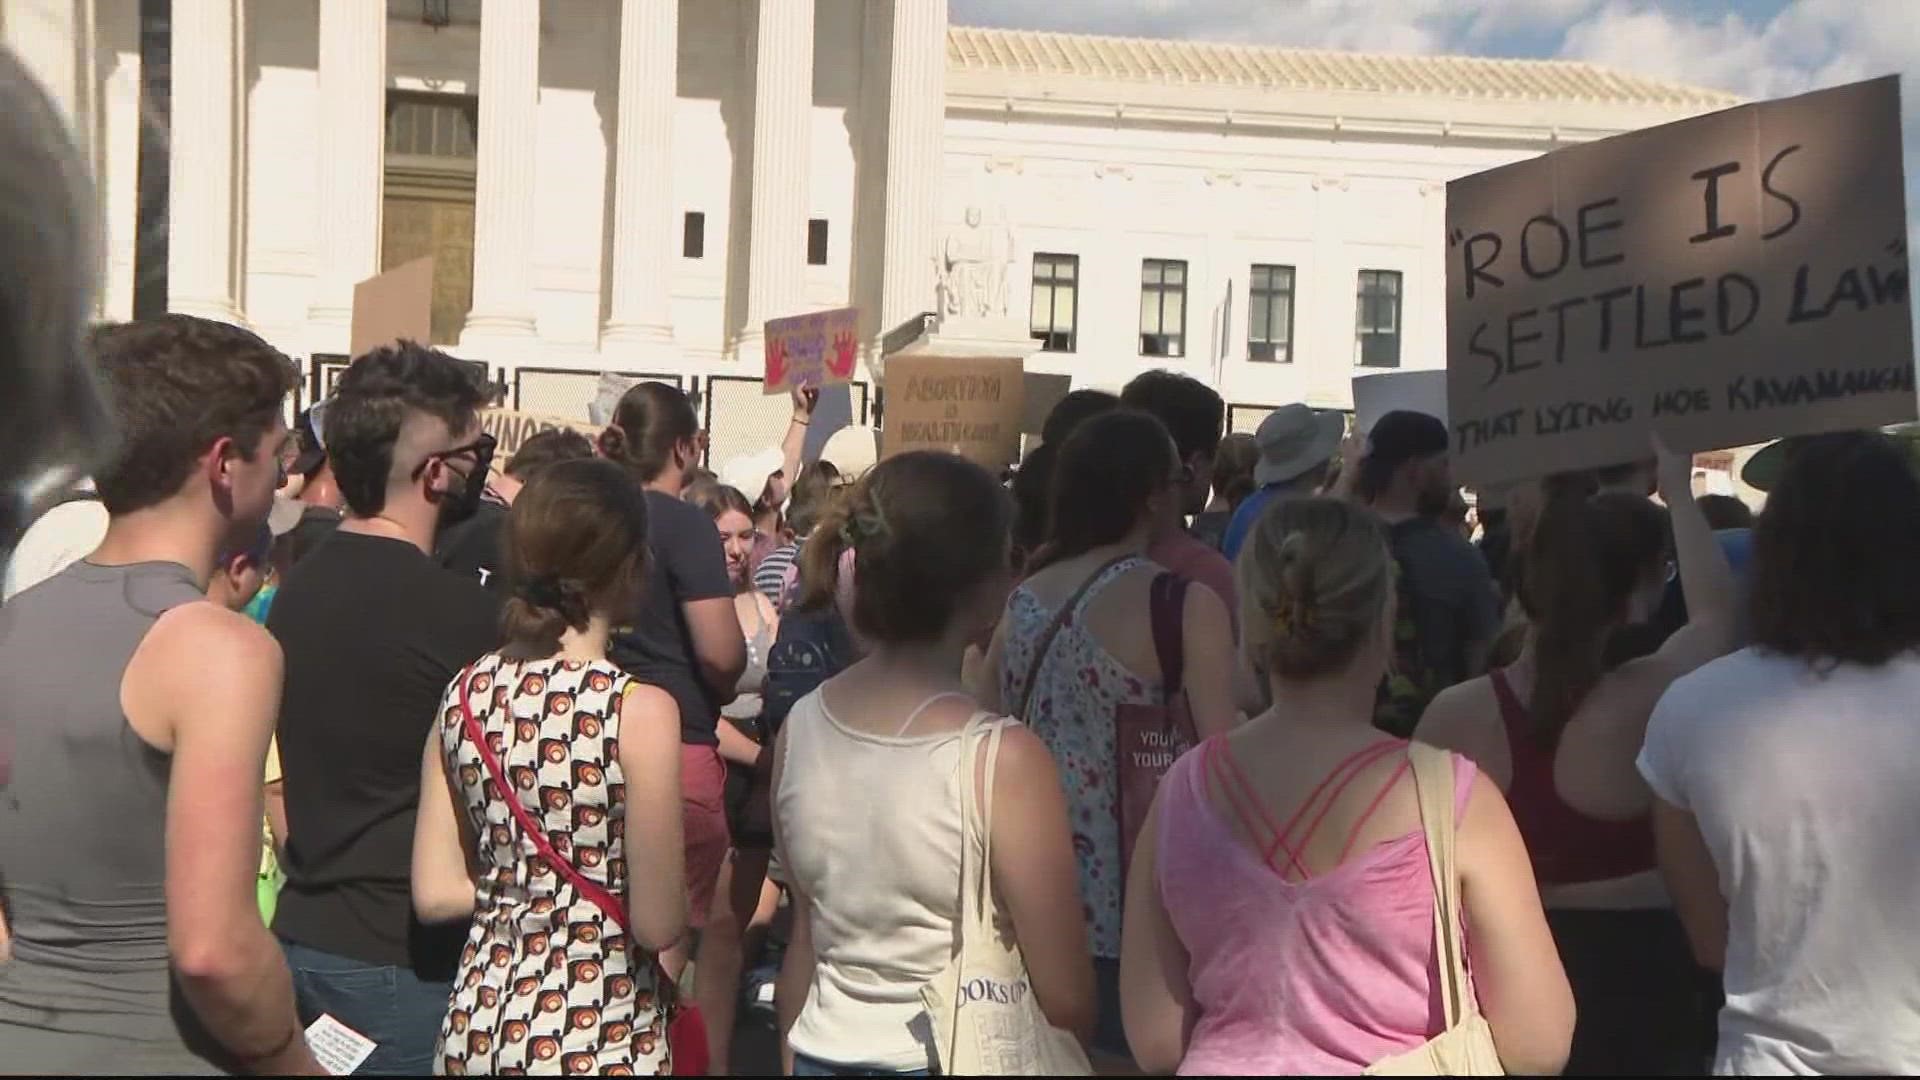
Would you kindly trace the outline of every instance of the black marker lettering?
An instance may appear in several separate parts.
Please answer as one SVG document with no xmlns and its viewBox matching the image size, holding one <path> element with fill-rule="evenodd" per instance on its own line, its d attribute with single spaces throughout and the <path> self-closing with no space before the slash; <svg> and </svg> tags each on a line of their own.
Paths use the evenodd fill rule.
<svg viewBox="0 0 1920 1080">
<path fill-rule="evenodd" d="M 1705 340 L 1707 336 L 1704 330 L 1689 330 L 1686 325 L 1696 320 L 1704 322 L 1707 311 L 1702 307 L 1684 306 L 1684 297 L 1687 292 L 1705 287 L 1705 279 L 1697 277 L 1676 284 L 1671 287 L 1669 310 L 1669 332 L 1671 340 L 1678 343 L 1696 343 Z"/>
<path fill-rule="evenodd" d="M 1760 304 L 1759 288 L 1752 279 L 1738 272 L 1729 272 L 1719 278 L 1716 284 L 1717 314 L 1717 328 L 1722 335 L 1730 336 L 1738 333 L 1752 323 L 1757 316 Z M 1735 298 L 1731 289 L 1734 285 L 1746 293 L 1746 306 L 1744 315 L 1736 320 L 1732 314 L 1735 310 Z"/>
<path fill-rule="evenodd" d="M 1538 315 L 1538 309 L 1527 309 L 1510 315 L 1507 321 L 1507 372 L 1513 374 L 1541 367 L 1542 361 L 1538 359 L 1522 364 L 1520 356 L 1520 346 L 1541 340 L 1542 334 L 1537 330 L 1524 334 L 1517 332 L 1523 321 L 1530 321 Z"/>
<path fill-rule="evenodd" d="M 1497 233 L 1485 232 L 1472 235 L 1462 247 L 1466 276 L 1466 295 L 1469 300 L 1475 297 L 1477 281 L 1484 281 L 1497 288 L 1504 286 L 1504 280 L 1486 270 L 1498 259 L 1503 247 L 1503 242 Z M 1483 261 L 1475 262 L 1475 248 L 1484 241 L 1491 241 L 1491 250 Z"/>
<path fill-rule="evenodd" d="M 1523 271 L 1534 280 L 1544 280 L 1553 276 L 1565 268 L 1571 254 L 1570 238 L 1565 227 L 1552 216 L 1542 214 L 1529 219 L 1520 232 L 1520 260 Z M 1532 235 L 1535 225 L 1549 226 L 1557 237 L 1558 253 L 1551 268 L 1543 270 L 1537 268 L 1534 263 Z"/>
<path fill-rule="evenodd" d="M 1576 297 L 1549 305 L 1549 309 L 1555 317 L 1554 359 L 1556 365 L 1564 362 L 1567 336 L 1566 329 L 1566 312 L 1569 308 L 1589 303 L 1588 297 Z"/>
<path fill-rule="evenodd" d="M 1492 386 L 1500 378 L 1504 368 L 1504 359 L 1499 353 L 1482 344 L 1481 339 L 1488 329 L 1488 323 L 1482 322 L 1475 327 L 1469 337 L 1468 348 L 1470 355 L 1489 361 L 1489 375 L 1483 386 Z"/>
<path fill-rule="evenodd" d="M 1593 300 L 1600 305 L 1600 316 L 1599 351 L 1606 352 L 1610 350 L 1613 332 L 1613 322 L 1612 313 L 1614 301 L 1622 299 L 1633 294 L 1634 290 L 1633 286 L 1622 286 L 1593 295 Z"/>
<path fill-rule="evenodd" d="M 1762 174 L 1761 186 L 1764 193 L 1786 204 L 1791 216 L 1784 224 L 1777 228 L 1763 233 L 1762 240 L 1770 240 L 1789 231 L 1797 225 L 1801 218 L 1801 207 L 1798 201 L 1772 186 L 1772 179 L 1775 168 L 1789 155 L 1801 149 L 1800 145 L 1796 144 L 1787 147 L 1774 156 L 1765 167 Z"/>
<path fill-rule="evenodd" d="M 1589 215 L 1595 211 L 1619 206 L 1619 198 L 1608 198 L 1581 207 L 1577 213 L 1579 260 L 1583 269 L 1591 269 L 1618 263 L 1624 261 L 1624 255 L 1619 252 L 1603 255 L 1594 255 L 1588 245 L 1597 234 L 1619 230 L 1623 225 L 1623 219 L 1617 216 L 1597 222 L 1589 221 Z"/>
<path fill-rule="evenodd" d="M 1690 243 L 1699 243 L 1735 234 L 1737 229 L 1735 225 L 1721 223 L 1719 217 L 1719 205 L 1718 184 L 1720 177 L 1737 173 L 1740 169 L 1739 162 L 1729 162 L 1693 173 L 1691 178 L 1705 181 L 1704 206 L 1706 230 L 1689 238 Z"/>
</svg>

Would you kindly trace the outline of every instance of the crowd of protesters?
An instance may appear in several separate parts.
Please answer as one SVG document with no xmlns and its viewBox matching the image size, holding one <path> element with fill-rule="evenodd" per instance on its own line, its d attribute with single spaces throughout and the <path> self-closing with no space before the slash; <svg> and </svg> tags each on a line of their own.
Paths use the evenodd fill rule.
<svg viewBox="0 0 1920 1080">
<path fill-rule="evenodd" d="M 1362 432 L 1302 404 L 1276 409 L 1252 436 L 1228 436 L 1218 393 L 1165 370 L 1062 400 L 1010 482 L 945 452 L 803 460 L 817 396 L 802 389 L 779 447 L 711 475 L 693 403 L 661 382 L 631 386 L 595 437 L 547 432 L 501 463 L 480 419 L 490 396 L 463 362 L 409 341 L 369 351 L 290 429 L 283 412 L 295 367 L 251 331 L 181 314 L 89 329 L 85 173 L 43 97 L 1 49 L 0 166 L 35 180 L 2 186 L 0 285 L 0 471 L 12 565 L 0 625 L 0 1068 L 24 1073 L 322 1073 L 307 1030 L 326 1017 L 370 1043 L 362 1073 L 725 1073 L 741 1000 L 757 1001 L 768 957 L 784 1066 L 796 1076 L 1068 1071 L 1226 1074 L 1481 1071 L 1607 1075 L 1920 1071 L 1920 958 L 1907 946 L 1920 853 L 1909 837 L 1920 795 L 1920 571 L 1899 538 L 1920 533 L 1920 475 L 1901 443 L 1874 431 L 1786 439 L 1764 511 L 1693 494 L 1690 463 L 1654 440 L 1645 462 L 1531 481 L 1482 506 L 1478 549 L 1439 419 L 1396 411 Z"/>
</svg>

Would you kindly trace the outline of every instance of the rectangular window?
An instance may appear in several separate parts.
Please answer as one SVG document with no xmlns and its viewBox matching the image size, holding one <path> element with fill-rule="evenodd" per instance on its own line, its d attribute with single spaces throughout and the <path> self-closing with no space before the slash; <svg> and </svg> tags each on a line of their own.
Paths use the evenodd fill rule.
<svg viewBox="0 0 1920 1080">
<path fill-rule="evenodd" d="M 1178 260 L 1146 259 L 1143 263 L 1140 315 L 1140 352 L 1142 356 L 1176 358 L 1184 357 L 1187 262 Z"/>
<path fill-rule="evenodd" d="M 1294 300 L 1294 268 L 1290 266 L 1256 264 L 1251 267 L 1249 291 L 1249 319 L 1248 358 L 1253 361 L 1288 363 L 1292 361 L 1291 346 Z"/>
<path fill-rule="evenodd" d="M 1397 368 L 1400 363 L 1402 276 L 1399 271 L 1361 270 L 1358 276 L 1356 342 L 1357 365 L 1367 367 Z"/>
<path fill-rule="evenodd" d="M 1075 255 L 1035 253 L 1033 261 L 1030 325 L 1031 336 L 1043 351 L 1074 352 L 1076 347 L 1077 311 L 1077 293 L 1079 257 Z"/>
<path fill-rule="evenodd" d="M 699 259 L 704 257 L 704 212 L 690 211 L 683 215 L 683 258 Z"/>
<path fill-rule="evenodd" d="M 824 219 L 812 219 L 808 221 L 807 242 L 807 264 L 814 266 L 825 266 L 828 262 L 828 221 Z"/>
</svg>

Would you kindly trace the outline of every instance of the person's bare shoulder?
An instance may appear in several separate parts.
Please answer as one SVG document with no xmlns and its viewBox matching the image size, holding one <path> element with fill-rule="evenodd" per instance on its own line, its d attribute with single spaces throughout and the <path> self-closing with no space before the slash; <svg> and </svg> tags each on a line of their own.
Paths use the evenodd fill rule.
<svg viewBox="0 0 1920 1080">
<path fill-rule="evenodd" d="M 194 670 L 230 667 L 246 671 L 270 667 L 275 674 L 282 660 L 282 650 L 272 635 L 252 619 L 208 601 L 196 601 L 174 607 L 161 615 L 142 644 L 142 651 L 151 651 L 161 658 L 181 661 Z"/>
</svg>

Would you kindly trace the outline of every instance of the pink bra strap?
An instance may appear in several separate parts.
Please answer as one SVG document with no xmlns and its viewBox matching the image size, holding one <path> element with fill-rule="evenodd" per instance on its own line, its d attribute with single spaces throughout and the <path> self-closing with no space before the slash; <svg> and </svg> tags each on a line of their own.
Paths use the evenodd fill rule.
<svg viewBox="0 0 1920 1080">
<path fill-rule="evenodd" d="M 1265 858 L 1270 867 L 1274 853 L 1284 849 L 1290 863 L 1303 878 L 1310 876 L 1299 856 L 1348 785 L 1369 765 L 1397 747 L 1405 745 L 1399 740 L 1390 738 L 1368 746 L 1347 757 L 1334 767 L 1303 803 Z M 1303 815 L 1317 803 L 1324 792 L 1327 797 L 1297 844 L 1285 844 L 1285 838 Z"/>
<path fill-rule="evenodd" d="M 1382 786 L 1376 796 L 1356 822 L 1351 831 L 1348 838 L 1339 855 L 1339 862 L 1345 862 L 1361 830 L 1394 787 L 1400 777 L 1406 773 L 1410 767 L 1410 760 L 1403 760 Z"/>
<path fill-rule="evenodd" d="M 1260 830 L 1263 826 L 1270 835 L 1278 836 L 1271 818 L 1265 811 L 1247 779 L 1233 762 L 1222 737 L 1207 740 L 1204 761 L 1219 778 L 1222 787 L 1236 815 L 1257 844 L 1261 839 Z"/>
</svg>

